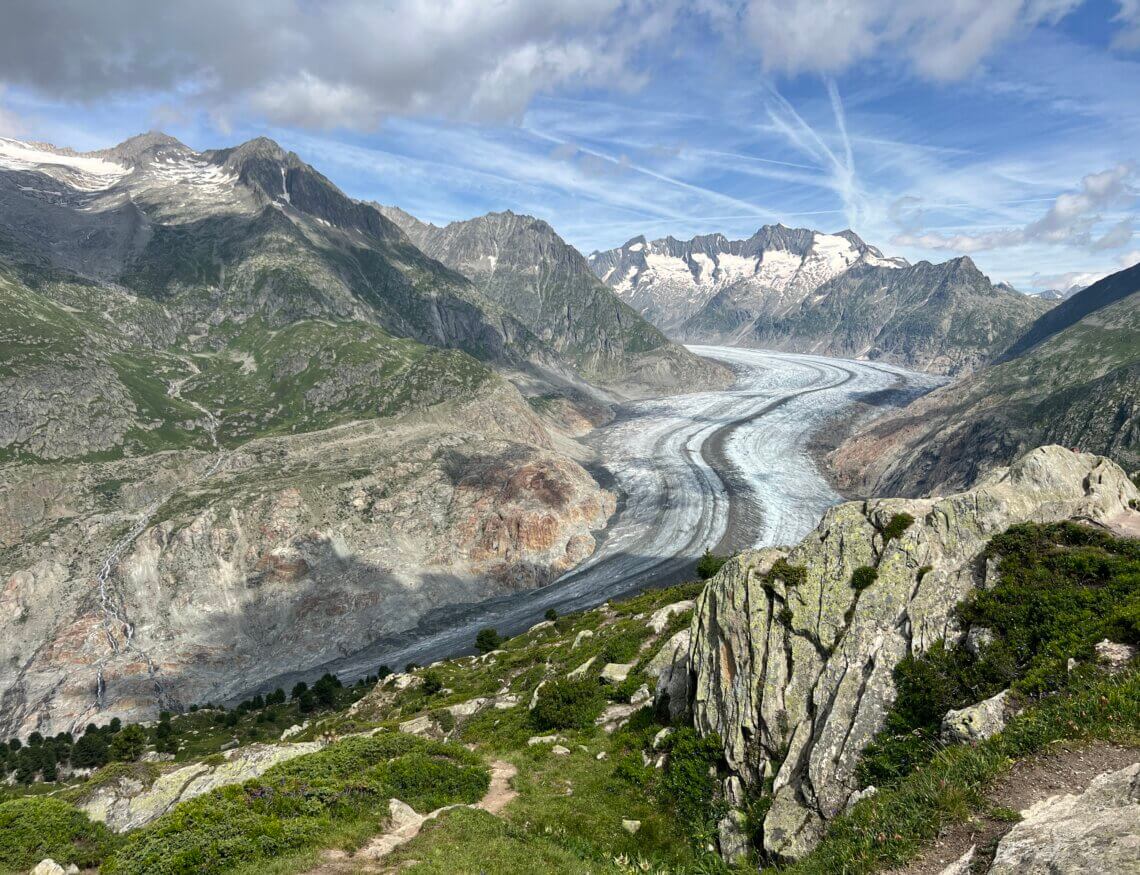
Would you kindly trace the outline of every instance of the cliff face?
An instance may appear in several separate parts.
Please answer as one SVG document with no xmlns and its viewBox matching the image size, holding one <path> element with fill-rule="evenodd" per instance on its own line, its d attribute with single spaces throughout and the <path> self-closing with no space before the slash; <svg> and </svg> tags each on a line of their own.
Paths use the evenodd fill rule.
<svg viewBox="0 0 1140 875">
<path fill-rule="evenodd" d="M 853 775 L 861 752 L 881 727 L 895 696 L 892 670 L 906 654 L 925 651 L 936 639 L 958 635 L 951 613 L 955 605 L 994 571 L 980 562 L 987 540 L 1015 523 L 1075 518 L 1104 523 L 1136 518 L 1128 503 L 1139 494 L 1122 470 L 1109 460 L 1052 446 L 1033 450 L 1010 467 L 995 472 L 973 491 L 926 500 L 885 499 L 839 505 L 827 513 L 814 533 L 789 550 L 770 549 L 744 554 L 728 564 L 706 588 L 696 608 L 687 654 L 690 674 L 689 705 L 698 730 L 720 734 L 729 766 L 754 787 L 770 776 L 774 781 L 774 798 L 763 828 L 766 851 L 787 858 L 800 858 L 818 842 L 826 822 L 844 809 L 857 784 Z M 915 521 L 899 536 L 884 543 L 884 531 L 895 514 L 910 514 Z M 851 583 L 859 568 L 875 568 L 874 582 L 859 591 Z"/>
</svg>

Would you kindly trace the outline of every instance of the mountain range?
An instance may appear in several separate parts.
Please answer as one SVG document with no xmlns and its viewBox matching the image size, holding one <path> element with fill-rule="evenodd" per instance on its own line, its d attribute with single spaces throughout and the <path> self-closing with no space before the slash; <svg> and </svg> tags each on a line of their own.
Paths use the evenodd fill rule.
<svg viewBox="0 0 1140 875">
<path fill-rule="evenodd" d="M 280 671 L 320 664 L 383 635 L 406 630 L 428 611 L 550 581 L 588 556 L 615 503 L 574 458 L 584 455 L 568 437 L 605 418 L 612 399 L 728 384 L 731 373 L 666 339 L 592 277 L 581 258 L 541 222 L 513 216 L 516 256 L 541 260 L 543 308 L 528 312 L 504 283 L 486 283 L 427 254 L 376 206 L 353 200 L 296 156 L 263 137 L 233 148 L 200 152 L 153 132 L 92 154 L 0 138 L 0 408 L 12 413 L 0 418 L 0 614 L 14 630 L 0 644 L 0 732 L 75 725 L 95 714 L 129 716 L 234 693 Z"/>
<path fill-rule="evenodd" d="M 673 337 L 687 342 L 718 343 L 881 360 L 935 373 L 953 375 L 972 371 L 1006 346 L 1051 303 L 991 283 L 967 257 L 936 264 L 889 258 L 849 230 L 836 234 L 766 225 L 749 239 L 732 241 L 719 234 L 679 241 L 671 237 L 650 242 L 639 236 L 618 249 L 591 254 L 590 266 L 616 294 Z"/>
</svg>

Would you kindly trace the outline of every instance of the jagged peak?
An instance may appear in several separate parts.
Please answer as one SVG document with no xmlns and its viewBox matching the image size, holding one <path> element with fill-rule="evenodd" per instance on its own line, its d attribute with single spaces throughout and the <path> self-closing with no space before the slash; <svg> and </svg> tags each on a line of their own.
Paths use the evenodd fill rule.
<svg viewBox="0 0 1140 875">
<path fill-rule="evenodd" d="M 135 135 L 110 148 L 91 153 L 93 155 L 106 158 L 130 165 L 142 163 L 148 158 L 160 153 L 178 152 L 183 153 L 194 153 L 194 151 L 176 138 L 163 132 L 154 130 Z"/>
</svg>

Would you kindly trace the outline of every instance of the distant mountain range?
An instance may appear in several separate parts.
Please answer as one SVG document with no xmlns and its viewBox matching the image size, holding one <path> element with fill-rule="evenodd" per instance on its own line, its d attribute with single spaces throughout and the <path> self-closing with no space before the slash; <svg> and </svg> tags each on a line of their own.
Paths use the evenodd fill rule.
<svg viewBox="0 0 1140 875">
<path fill-rule="evenodd" d="M 883 360 L 944 375 L 970 372 L 1014 340 L 1022 329 L 1051 305 L 990 282 L 967 257 L 936 265 L 888 257 L 849 230 L 836 234 L 766 225 L 748 240 L 733 241 L 717 234 L 681 241 L 669 238 L 650 242 L 638 236 L 620 248 L 590 255 L 592 270 L 623 299 L 674 338 L 690 342 L 720 343 Z"/>
</svg>

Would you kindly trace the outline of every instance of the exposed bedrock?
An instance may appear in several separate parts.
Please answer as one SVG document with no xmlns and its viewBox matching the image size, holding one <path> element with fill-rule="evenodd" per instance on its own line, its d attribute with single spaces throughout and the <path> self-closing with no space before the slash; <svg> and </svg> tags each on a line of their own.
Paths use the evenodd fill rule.
<svg viewBox="0 0 1140 875">
<path fill-rule="evenodd" d="M 690 649 L 677 658 L 690 660 L 690 706 L 697 729 L 722 736 L 729 765 L 752 787 L 773 776 L 775 796 L 764 825 L 765 850 L 785 858 L 800 858 L 817 843 L 827 820 L 842 812 L 857 786 L 854 772 L 862 750 L 881 728 L 895 696 L 892 669 L 909 653 L 926 651 L 936 640 L 960 635 L 951 614 L 954 606 L 995 572 L 982 554 L 989 538 L 1017 523 L 1080 519 L 1095 523 L 1119 519 L 1139 492 L 1119 467 L 1102 457 L 1051 446 L 1034 450 L 968 492 L 921 500 L 887 499 L 841 504 L 826 512 L 817 529 L 792 549 L 771 548 L 744 554 L 727 564 L 702 594 L 694 616 Z M 915 521 L 900 535 L 885 543 L 883 532 L 894 515 L 908 513 Z M 859 590 L 852 586 L 854 571 L 864 567 L 878 570 L 871 584 Z"/>
</svg>

